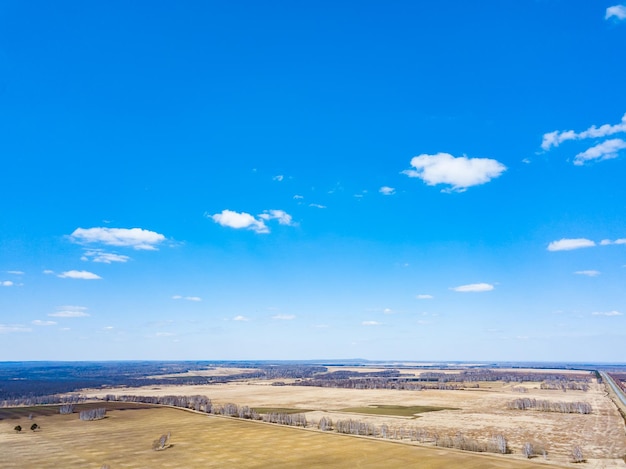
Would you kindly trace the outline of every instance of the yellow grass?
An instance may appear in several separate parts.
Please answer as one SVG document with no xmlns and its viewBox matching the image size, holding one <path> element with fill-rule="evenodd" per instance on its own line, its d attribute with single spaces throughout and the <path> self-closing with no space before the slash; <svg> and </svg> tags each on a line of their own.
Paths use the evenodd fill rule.
<svg viewBox="0 0 626 469">
<path fill-rule="evenodd" d="M 28 429 L 32 423 L 29 419 L 0 421 L 0 465 L 3 469 L 42 468 L 68 469 L 75 468 L 98 468 L 107 463 L 112 469 L 129 468 L 337 468 L 355 467 L 364 468 L 386 468 L 413 467 L 425 469 L 462 468 L 477 468 L 528 469 L 541 467 L 538 462 L 450 450 L 412 446 L 383 441 L 303 430 L 223 417 L 208 416 L 170 408 L 116 411 L 108 412 L 106 419 L 90 422 L 79 421 L 76 414 L 39 417 L 34 420 L 43 428 L 35 434 L 29 430 L 17 435 L 12 430 L 17 423 Z M 172 433 L 172 447 L 159 452 L 151 450 L 152 441 L 168 431 Z"/>
<path fill-rule="evenodd" d="M 379 425 L 386 424 L 392 428 L 418 428 L 443 435 L 453 436 L 459 431 L 468 437 L 484 441 L 494 434 L 502 433 L 506 436 L 513 451 L 519 456 L 523 444 L 528 441 L 540 442 L 547 446 L 550 460 L 567 463 L 573 445 L 580 445 L 586 458 L 591 461 L 585 467 L 626 467 L 620 458 L 626 454 L 626 435 L 623 421 L 602 386 L 594 382 L 588 392 L 576 391 L 565 392 L 539 389 L 539 383 L 524 383 L 528 393 L 515 392 L 512 388 L 520 385 L 495 383 L 493 387 L 461 391 L 428 390 L 424 391 L 366 390 L 287 386 L 271 386 L 268 382 L 250 380 L 234 383 L 200 386 L 164 386 L 156 391 L 149 387 L 132 389 L 96 390 L 85 392 L 92 396 L 108 394 L 161 395 L 171 394 L 180 395 L 207 395 L 214 403 L 221 404 L 229 402 L 252 407 L 275 407 L 316 409 L 306 414 L 309 421 L 327 417 L 334 419 L 357 419 Z M 512 410 L 507 409 L 507 402 L 520 397 L 525 397 L 555 401 L 587 401 L 593 406 L 593 413 L 588 415 Z M 417 420 L 410 417 L 376 415 L 357 415 L 341 411 L 347 408 L 366 407 L 375 405 L 426 406 L 450 407 L 460 409 L 423 413 Z"/>
</svg>

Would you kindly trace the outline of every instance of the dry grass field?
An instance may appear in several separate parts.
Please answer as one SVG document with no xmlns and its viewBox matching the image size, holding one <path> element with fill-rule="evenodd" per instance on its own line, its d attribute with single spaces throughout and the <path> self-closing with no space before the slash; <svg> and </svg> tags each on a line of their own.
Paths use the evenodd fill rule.
<svg viewBox="0 0 626 469">
<path fill-rule="evenodd" d="M 223 417 L 209 416 L 172 408 L 151 408 L 142 410 L 116 410 L 108 412 L 106 419 L 89 422 L 79 420 L 77 414 L 37 416 L 32 420 L 25 417 L 0 420 L 0 465 L 3 469 L 44 468 L 67 469 L 98 469 L 107 463 L 111 469 L 130 468 L 318 468 L 386 468 L 411 467 L 427 469 L 451 468 L 482 469 L 498 468 L 507 469 L 526 469 L 545 467 L 539 462 L 524 460 L 510 456 L 496 456 L 401 444 L 385 441 L 312 431 Z M 162 451 L 151 450 L 151 442 L 167 431 L 172 433 L 172 447 Z M 18 435 L 11 429 L 19 423 L 26 429 Z M 28 430 L 33 421 L 42 427 L 35 433 Z"/>
<path fill-rule="evenodd" d="M 272 386 L 270 381 L 251 381 L 200 386 L 168 386 L 90 391 L 82 394 L 99 397 L 105 394 L 164 395 L 205 395 L 217 404 L 232 403 L 254 407 L 279 407 L 312 410 L 306 413 L 308 421 L 317 421 L 325 416 L 334 419 L 356 419 L 380 425 L 386 424 L 391 428 L 418 428 L 444 436 L 454 436 L 458 431 L 468 437 L 484 441 L 499 433 L 505 435 L 514 454 L 506 457 L 511 458 L 518 457 L 525 442 L 539 442 L 548 449 L 548 461 L 566 465 L 573 445 L 579 445 L 588 461 L 584 467 L 626 467 L 622 458 L 626 453 L 626 436 L 624 422 L 602 386 L 593 381 L 590 391 L 560 391 L 539 389 L 540 382 L 531 383 L 525 382 L 526 394 L 514 391 L 519 384 L 507 384 L 500 382 L 479 383 L 480 388 L 464 390 L 431 390 L 415 391 L 347 389 L 289 386 Z M 557 401 L 583 401 L 592 404 L 593 412 L 587 415 L 515 410 L 509 410 L 506 403 L 521 397 Z M 436 406 L 456 409 L 421 413 L 415 416 L 377 415 L 370 412 L 358 414 L 344 410 L 373 406 Z"/>
</svg>

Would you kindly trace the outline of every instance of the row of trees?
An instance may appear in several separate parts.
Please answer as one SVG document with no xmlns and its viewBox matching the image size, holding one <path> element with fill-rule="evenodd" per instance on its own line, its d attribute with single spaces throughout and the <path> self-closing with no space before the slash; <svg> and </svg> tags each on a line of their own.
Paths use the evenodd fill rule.
<svg viewBox="0 0 626 469">
<path fill-rule="evenodd" d="M 294 386 L 308 386 L 334 388 L 355 389 L 387 389 L 400 390 L 419 391 L 427 389 L 444 390 L 457 390 L 465 387 L 458 384 L 443 382 L 437 382 L 433 384 L 428 384 L 411 379 L 381 378 L 370 377 L 372 378 L 325 379 L 327 380 L 314 378 L 293 383 Z"/>
<path fill-rule="evenodd" d="M 84 397 L 76 395 L 59 396 L 57 395 L 46 395 L 42 396 L 27 396 L 19 398 L 0 400 L 0 407 L 12 407 L 27 406 L 48 405 L 70 403 L 78 403 L 86 400 Z"/>
<path fill-rule="evenodd" d="M 547 379 L 541 383 L 540 388 L 544 390 L 560 390 L 564 392 L 571 390 L 580 390 L 586 392 L 589 390 L 590 386 L 588 381 L 584 381 L 567 379 Z"/>
<path fill-rule="evenodd" d="M 105 418 L 106 412 L 106 408 L 96 408 L 94 409 L 84 410 L 79 413 L 80 420 L 86 421 L 90 421 L 99 420 Z"/>
<path fill-rule="evenodd" d="M 510 409 L 521 410 L 527 410 L 531 409 L 546 412 L 572 413 L 587 414 L 592 413 L 592 405 L 586 402 L 559 402 L 526 398 L 520 398 L 509 402 L 506 406 Z"/>
<path fill-rule="evenodd" d="M 475 439 L 467 437 L 459 432 L 454 437 L 446 436 L 437 438 L 435 442 L 436 446 L 459 449 L 461 450 L 477 452 L 486 452 L 506 454 L 511 452 L 507 440 L 504 435 L 500 434 L 495 435 L 488 441 L 479 441 Z"/>
</svg>

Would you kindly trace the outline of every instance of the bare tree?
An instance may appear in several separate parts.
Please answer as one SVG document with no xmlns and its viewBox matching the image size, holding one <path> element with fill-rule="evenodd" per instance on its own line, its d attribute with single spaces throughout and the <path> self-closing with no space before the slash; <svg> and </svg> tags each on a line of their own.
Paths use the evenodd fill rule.
<svg viewBox="0 0 626 469">
<path fill-rule="evenodd" d="M 161 435 L 159 439 L 153 441 L 152 448 L 154 450 L 158 451 L 163 450 L 171 446 L 170 445 L 171 432 L 166 433 L 168 434 Z"/>
<path fill-rule="evenodd" d="M 572 462 L 576 463 L 580 463 L 585 461 L 582 450 L 579 445 L 575 445 L 572 449 L 571 454 L 571 458 Z"/>
<path fill-rule="evenodd" d="M 535 455 L 533 444 L 529 442 L 525 442 L 522 448 L 522 453 L 525 457 L 530 458 Z"/>
</svg>

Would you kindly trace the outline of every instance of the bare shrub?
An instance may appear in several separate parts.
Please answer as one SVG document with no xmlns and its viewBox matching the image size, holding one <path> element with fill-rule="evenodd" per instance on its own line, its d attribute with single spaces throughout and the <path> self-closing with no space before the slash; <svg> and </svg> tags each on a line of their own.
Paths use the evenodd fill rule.
<svg viewBox="0 0 626 469">
<path fill-rule="evenodd" d="M 99 420 L 105 418 L 106 408 L 97 408 L 95 409 L 85 410 L 80 412 L 79 416 L 80 420 L 89 421 Z"/>
<path fill-rule="evenodd" d="M 171 432 L 166 433 L 168 434 L 161 435 L 159 439 L 153 441 L 152 445 L 152 449 L 156 451 L 160 451 L 168 448 L 171 446 L 170 442 L 171 436 Z"/>
<path fill-rule="evenodd" d="M 572 449 L 570 456 L 573 463 L 580 463 L 585 462 L 585 459 L 581 448 L 577 445 L 575 445 Z"/>
</svg>

